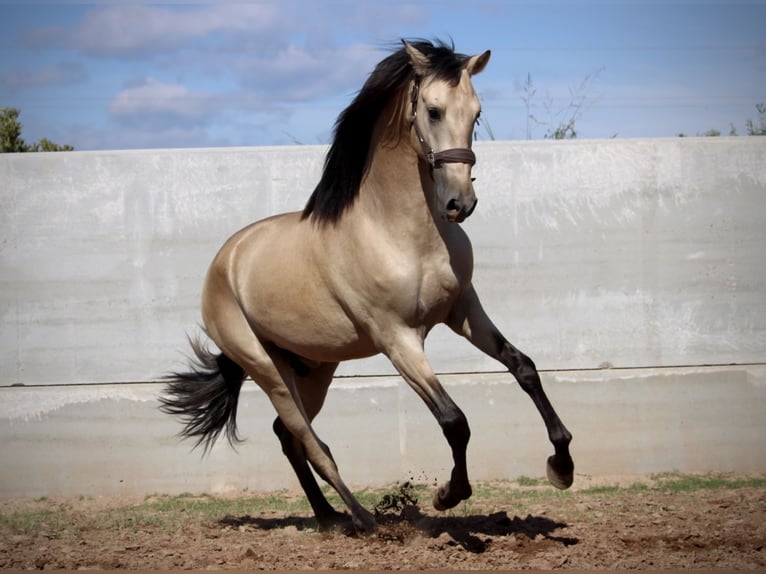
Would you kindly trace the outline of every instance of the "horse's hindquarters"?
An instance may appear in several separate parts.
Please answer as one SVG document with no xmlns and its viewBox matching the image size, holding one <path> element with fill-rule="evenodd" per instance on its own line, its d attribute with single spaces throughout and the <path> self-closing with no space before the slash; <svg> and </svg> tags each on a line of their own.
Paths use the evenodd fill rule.
<svg viewBox="0 0 766 574">
<path fill-rule="evenodd" d="M 373 355 L 377 351 L 372 343 L 349 317 L 336 296 L 328 287 L 325 277 L 331 261 L 318 260 L 317 253 L 325 254 L 326 250 L 317 247 L 320 233 L 308 220 L 302 220 L 299 213 L 291 213 L 258 222 L 236 233 L 224 245 L 212 263 L 205 282 L 202 305 L 203 320 L 211 337 L 223 350 L 255 335 L 261 344 L 273 344 L 311 362 L 336 362 Z"/>
</svg>

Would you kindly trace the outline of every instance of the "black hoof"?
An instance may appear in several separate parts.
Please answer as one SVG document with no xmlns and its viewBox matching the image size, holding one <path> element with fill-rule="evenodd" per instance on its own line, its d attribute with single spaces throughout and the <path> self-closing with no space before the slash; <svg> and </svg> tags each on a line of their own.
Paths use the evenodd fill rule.
<svg viewBox="0 0 766 574">
<path fill-rule="evenodd" d="M 547 459 L 546 471 L 547 477 L 550 483 L 555 487 L 562 490 L 569 488 L 573 484 L 574 470 L 574 465 L 570 457 L 562 461 L 556 455 L 552 455 Z"/>
<path fill-rule="evenodd" d="M 470 486 L 467 487 L 467 491 L 460 493 L 452 491 L 450 482 L 449 481 L 437 489 L 433 499 L 433 505 L 436 510 L 443 511 L 453 508 L 462 501 L 468 499 L 472 493 Z"/>
<path fill-rule="evenodd" d="M 354 528 L 357 534 L 361 534 L 368 535 L 373 533 L 376 528 L 376 522 L 373 515 L 363 508 L 352 517 Z"/>
</svg>

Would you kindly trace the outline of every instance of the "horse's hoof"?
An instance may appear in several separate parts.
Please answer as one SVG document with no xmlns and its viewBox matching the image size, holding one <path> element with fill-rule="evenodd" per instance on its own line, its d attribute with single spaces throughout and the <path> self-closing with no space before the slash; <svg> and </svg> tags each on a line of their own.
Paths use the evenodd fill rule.
<svg viewBox="0 0 766 574">
<path fill-rule="evenodd" d="M 433 500 L 433 507 L 438 511 L 444 511 L 450 508 L 454 507 L 455 504 L 449 505 L 447 501 L 442 497 L 441 493 L 441 489 L 440 487 L 434 495 Z"/>
<path fill-rule="evenodd" d="M 554 454 L 547 459 L 546 472 L 549 482 L 555 487 L 562 490 L 568 489 L 572 485 L 574 476 L 574 467 L 571 458 L 566 465 L 561 465 Z"/>
<path fill-rule="evenodd" d="M 373 515 L 364 509 L 361 509 L 361 511 L 353 515 L 352 520 L 356 533 L 367 535 L 374 533 L 376 526 L 376 522 Z"/>
<path fill-rule="evenodd" d="M 462 495 L 451 492 L 451 484 L 449 481 L 437 489 L 433 499 L 433 505 L 436 510 L 443 511 L 453 508 L 463 500 L 465 500 L 471 496 L 471 490 L 469 485 L 468 491 Z"/>
</svg>

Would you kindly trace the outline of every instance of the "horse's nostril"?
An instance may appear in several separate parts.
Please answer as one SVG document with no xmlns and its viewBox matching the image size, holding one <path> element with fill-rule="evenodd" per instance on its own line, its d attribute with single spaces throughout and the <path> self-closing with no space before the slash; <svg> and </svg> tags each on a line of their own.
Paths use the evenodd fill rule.
<svg viewBox="0 0 766 574">
<path fill-rule="evenodd" d="M 449 200 L 447 205 L 446 208 L 448 212 L 453 211 L 460 211 L 462 207 L 461 206 L 457 199 L 454 199 L 454 198 Z"/>
</svg>

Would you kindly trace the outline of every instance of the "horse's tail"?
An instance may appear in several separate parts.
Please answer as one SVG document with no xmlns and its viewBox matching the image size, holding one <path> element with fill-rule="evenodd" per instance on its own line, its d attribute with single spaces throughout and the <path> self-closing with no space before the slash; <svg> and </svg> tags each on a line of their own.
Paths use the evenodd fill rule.
<svg viewBox="0 0 766 574">
<path fill-rule="evenodd" d="M 197 359 L 192 359 L 191 371 L 184 373 L 174 373 L 165 378 L 168 382 L 165 391 L 165 395 L 160 397 L 161 409 L 165 413 L 178 416 L 185 426 L 179 435 L 185 438 L 196 438 L 195 448 L 202 445 L 206 454 L 223 431 L 232 446 L 243 441 L 238 435 L 236 417 L 239 394 L 245 375 L 244 369 L 224 354 L 213 355 L 198 339 L 189 339 Z"/>
</svg>

